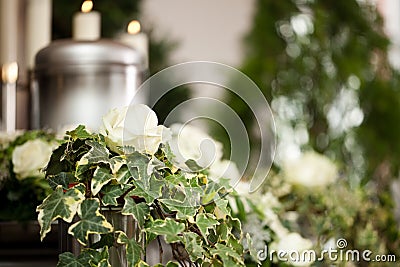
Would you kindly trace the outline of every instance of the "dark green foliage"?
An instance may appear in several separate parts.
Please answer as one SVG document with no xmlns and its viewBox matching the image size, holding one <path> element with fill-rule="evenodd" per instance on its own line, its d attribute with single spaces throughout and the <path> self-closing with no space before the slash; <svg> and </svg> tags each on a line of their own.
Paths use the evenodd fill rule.
<svg viewBox="0 0 400 267">
<path fill-rule="evenodd" d="M 310 1 L 288 0 L 281 1 L 259 0 L 256 5 L 256 11 L 253 21 L 253 27 L 245 38 L 246 54 L 241 70 L 257 84 L 270 102 L 283 97 L 290 103 L 298 105 L 298 110 L 292 118 L 285 118 L 275 109 L 276 120 L 283 120 L 294 128 L 300 124 L 306 125 L 310 141 L 302 146 L 331 155 L 346 165 L 347 170 L 355 172 L 360 163 L 354 158 L 364 151 L 364 171 L 357 174 L 367 181 L 371 179 L 373 174 L 383 161 L 388 161 L 392 172 L 396 172 L 395 158 L 400 156 L 397 139 L 400 133 L 398 123 L 400 115 L 399 110 L 398 74 L 388 65 L 387 58 L 388 40 L 384 35 L 382 29 L 382 20 L 375 7 L 367 3 L 361 4 L 357 0 L 327 1 Z M 350 127 L 344 130 L 339 130 L 332 125 L 328 118 L 329 109 L 341 102 L 338 98 L 343 91 L 352 93 L 363 111 L 364 119 L 360 127 Z M 255 123 L 250 112 L 243 102 L 231 95 L 229 99 L 230 104 L 240 115 L 249 128 Z M 356 140 L 353 145 L 343 145 L 350 137 Z M 358 85 L 352 88 L 350 84 L 352 79 L 357 81 Z M 258 143 L 257 137 L 253 136 L 252 141 L 254 146 Z M 276 131 L 279 137 L 280 129 Z"/>
</svg>

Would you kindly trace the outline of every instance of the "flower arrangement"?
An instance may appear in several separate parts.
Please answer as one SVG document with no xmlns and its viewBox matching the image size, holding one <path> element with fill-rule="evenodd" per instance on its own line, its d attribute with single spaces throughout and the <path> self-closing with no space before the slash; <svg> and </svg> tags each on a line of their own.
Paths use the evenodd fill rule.
<svg viewBox="0 0 400 267">
<path fill-rule="evenodd" d="M 356 186 L 350 184 L 344 177 L 339 174 L 338 166 L 327 157 L 312 151 L 307 151 L 297 158 L 283 163 L 280 170 L 271 174 L 259 190 L 249 196 L 249 184 L 241 181 L 236 188 L 237 192 L 229 197 L 230 205 L 233 211 L 233 215 L 241 220 L 243 232 L 251 237 L 256 251 L 261 264 L 253 262 L 252 258 L 246 258 L 246 266 L 271 266 L 271 264 L 279 266 L 325 266 L 329 265 L 348 266 L 397 266 L 400 255 L 398 248 L 400 241 L 400 232 L 397 223 L 394 219 L 393 205 L 388 191 L 386 196 L 382 196 L 373 186 L 362 185 Z M 387 262 L 375 261 L 377 255 L 385 258 Z M 285 255 L 277 257 L 278 251 L 285 251 Z M 368 252 L 368 258 L 361 257 L 364 251 Z M 337 253 L 328 254 L 329 250 Z"/>
<path fill-rule="evenodd" d="M 131 266 L 149 266 L 146 260 L 146 247 L 154 240 L 158 241 L 160 252 L 159 262 L 163 261 L 162 239 L 170 246 L 174 261 L 169 261 L 165 266 L 208 266 L 245 266 L 244 255 L 249 252 L 242 244 L 243 238 L 240 221 L 232 216 L 226 199 L 221 198 L 232 190 L 227 179 L 212 180 L 208 175 L 208 170 L 201 167 L 192 160 L 187 161 L 187 168 L 179 168 L 173 163 L 176 159 L 168 143 L 171 137 L 170 129 L 158 124 L 156 114 L 146 105 L 137 105 L 129 108 L 113 110 L 103 117 L 103 126 L 100 133 L 89 133 L 84 126 L 79 126 L 75 130 L 67 132 L 67 140 L 54 150 L 49 163 L 45 170 L 46 178 L 54 191 L 37 207 L 38 218 L 41 228 L 40 232 L 42 240 L 50 230 L 50 224 L 57 219 L 61 219 L 71 224 L 68 231 L 82 246 L 81 254 L 76 256 L 68 251 L 60 255 L 58 266 L 109 266 L 114 264 L 109 256 L 115 248 L 126 255 L 126 265 Z M 104 212 L 113 210 L 120 215 L 135 219 L 137 230 L 133 235 L 113 222 L 106 219 Z"/>
<path fill-rule="evenodd" d="M 21 221 L 33 220 L 36 218 L 35 207 L 49 194 L 51 190 L 47 182 L 44 178 L 43 168 L 47 165 L 53 150 L 58 145 L 55 135 L 44 131 L 25 131 L 27 132 L 5 133 L 1 133 L 0 140 L 0 221 Z"/>
</svg>

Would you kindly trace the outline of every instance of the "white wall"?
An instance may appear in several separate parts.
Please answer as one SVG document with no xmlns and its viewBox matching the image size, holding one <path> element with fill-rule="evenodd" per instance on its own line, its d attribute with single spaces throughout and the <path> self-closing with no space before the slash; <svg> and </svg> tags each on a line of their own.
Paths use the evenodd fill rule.
<svg viewBox="0 0 400 267">
<path fill-rule="evenodd" d="M 243 35 L 250 29 L 255 0 L 221 0 L 217 1 L 207 0 L 198 1 L 182 0 L 146 0 L 142 2 L 142 23 L 153 26 L 157 38 L 168 38 L 179 42 L 179 46 L 172 54 L 172 60 L 176 63 L 195 60 L 205 60 L 214 61 L 234 66 L 238 66 L 241 62 L 243 57 L 242 48 L 242 43 Z"/>
</svg>

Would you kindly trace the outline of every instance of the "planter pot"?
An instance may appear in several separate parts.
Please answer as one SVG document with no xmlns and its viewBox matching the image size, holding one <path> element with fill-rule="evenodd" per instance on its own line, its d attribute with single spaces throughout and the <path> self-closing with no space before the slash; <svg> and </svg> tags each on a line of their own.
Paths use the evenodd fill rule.
<svg viewBox="0 0 400 267">
<path fill-rule="evenodd" d="M 137 240 L 139 240 L 142 234 L 138 226 L 136 221 L 130 216 L 122 215 L 120 207 L 102 207 L 101 210 L 102 215 L 113 225 L 115 231 L 119 230 L 124 232 L 129 238 L 134 238 Z M 63 252 L 68 251 L 72 252 L 75 256 L 79 255 L 83 247 L 77 240 L 67 233 L 68 227 L 71 225 L 64 222 L 60 231 L 62 234 L 60 237 L 63 242 Z M 109 248 L 109 261 L 112 266 L 118 266 L 123 267 L 128 266 L 127 262 L 126 253 L 126 249 L 125 245 L 118 245 L 116 243 L 114 247 Z M 91 234 L 89 237 L 92 244 L 100 240 L 100 234 Z M 144 236 L 142 236 L 142 240 L 144 240 Z"/>
</svg>

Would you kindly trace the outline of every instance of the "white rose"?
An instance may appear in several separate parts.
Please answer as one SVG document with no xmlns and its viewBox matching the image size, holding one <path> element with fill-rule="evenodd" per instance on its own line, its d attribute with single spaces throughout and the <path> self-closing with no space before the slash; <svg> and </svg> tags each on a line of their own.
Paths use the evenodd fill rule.
<svg viewBox="0 0 400 267">
<path fill-rule="evenodd" d="M 241 178 L 241 175 L 235 163 L 231 161 L 227 160 L 218 160 L 220 161 L 215 161 L 210 167 L 209 174 L 210 178 L 214 180 L 214 181 L 218 181 L 219 178 L 225 178 L 230 180 L 230 184 L 232 187 L 236 187 L 236 186 L 239 182 Z"/>
<path fill-rule="evenodd" d="M 170 143 L 171 148 L 176 158 L 177 163 L 181 166 L 184 166 L 184 164 L 187 160 L 191 159 L 196 161 L 197 165 L 204 168 L 209 167 L 215 162 L 220 161 L 222 157 L 222 144 L 216 141 L 207 134 L 201 129 L 197 127 L 191 125 L 174 124 L 170 127 L 172 131 L 172 139 Z"/>
<path fill-rule="evenodd" d="M 297 185 L 301 185 L 307 187 L 321 187 L 326 186 L 336 181 L 338 177 L 338 170 L 336 165 L 330 160 L 326 156 L 319 154 L 315 152 L 310 151 L 303 153 L 300 157 L 284 162 L 283 166 L 283 170 L 286 178 L 289 183 Z"/>
<path fill-rule="evenodd" d="M 271 244 L 270 249 L 276 252 L 273 256 L 281 255 L 281 260 L 283 259 L 289 263 L 294 266 L 308 266 L 312 264 L 316 259 L 312 253 L 304 252 L 307 250 L 312 250 L 312 243 L 311 241 L 300 236 L 300 234 L 292 232 L 282 236 L 281 236 L 279 240 Z"/>
<path fill-rule="evenodd" d="M 23 179 L 28 177 L 37 176 L 42 176 L 43 174 L 41 171 L 48 163 L 50 159 L 54 147 L 54 145 L 39 139 L 34 140 L 30 140 L 19 146 L 15 147 L 12 156 L 13 169 L 16 174 L 18 179 Z"/>
<path fill-rule="evenodd" d="M 145 105 L 140 104 L 120 109 L 113 109 L 103 117 L 103 125 L 100 132 L 105 135 L 108 140 L 112 142 L 111 146 L 121 146 L 126 145 L 135 147 L 136 150 L 143 153 L 154 154 L 157 150 L 160 144 L 168 141 L 171 137 L 170 130 L 162 125 L 158 125 L 158 120 L 155 112 Z"/>
</svg>

